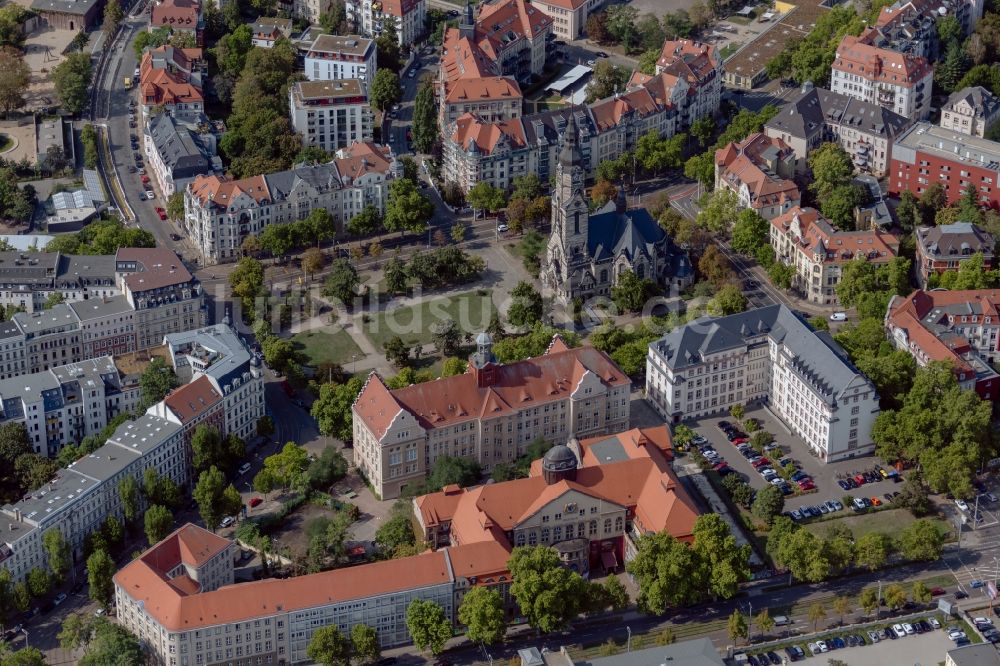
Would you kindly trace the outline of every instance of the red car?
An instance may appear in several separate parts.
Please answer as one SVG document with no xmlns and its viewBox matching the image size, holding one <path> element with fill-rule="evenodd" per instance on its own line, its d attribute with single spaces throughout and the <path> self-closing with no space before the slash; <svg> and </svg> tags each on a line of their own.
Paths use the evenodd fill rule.
<svg viewBox="0 0 1000 666">
<path fill-rule="evenodd" d="M 249 502 L 249 507 L 254 508 L 258 506 L 263 502 L 262 498 L 258 497 L 253 497 Z"/>
<path fill-rule="evenodd" d="M 732 444 L 737 446 L 741 444 L 748 443 L 749 439 L 745 437 L 736 437 L 732 442 Z"/>
<path fill-rule="evenodd" d="M 724 468 L 728 466 L 727 462 L 723 461 L 713 465 L 713 469 L 716 471 L 720 471 Z"/>
<path fill-rule="evenodd" d="M 858 486 L 864 485 L 866 481 L 863 475 L 859 474 L 854 477 L 854 481 L 858 484 Z"/>
<path fill-rule="evenodd" d="M 767 466 L 771 464 L 770 460 L 766 457 L 762 457 L 750 464 L 755 468 L 753 469 L 759 469 L 762 467 Z"/>
<path fill-rule="evenodd" d="M 141 182 L 145 184 L 150 182 L 150 179 L 148 175 L 142 175 L 141 178 Z"/>
<path fill-rule="evenodd" d="M 161 221 L 165 221 L 167 219 L 167 215 L 165 211 L 161 208 L 158 208 L 156 212 L 158 216 Z"/>
<path fill-rule="evenodd" d="M 945 594 L 946 592 L 943 588 L 939 587 L 935 587 L 930 590 L 931 595 L 934 596 L 940 596 Z"/>
<path fill-rule="evenodd" d="M 811 490 L 816 488 L 815 484 L 810 480 L 803 480 L 799 485 L 800 489 L 804 491 L 807 490 Z"/>
<path fill-rule="evenodd" d="M 281 382 L 281 387 L 288 397 L 295 397 L 295 392 L 293 388 L 286 379 Z"/>
</svg>

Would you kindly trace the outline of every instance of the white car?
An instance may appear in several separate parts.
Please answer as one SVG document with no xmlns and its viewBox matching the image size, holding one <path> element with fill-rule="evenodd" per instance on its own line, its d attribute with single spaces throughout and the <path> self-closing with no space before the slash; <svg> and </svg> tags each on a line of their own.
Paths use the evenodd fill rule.
<svg viewBox="0 0 1000 666">
<path fill-rule="evenodd" d="M 974 617 L 973 621 L 977 628 L 981 629 L 993 626 L 993 622 L 989 619 L 985 617 Z"/>
<path fill-rule="evenodd" d="M 839 322 L 846 321 L 848 315 L 844 312 L 835 312 L 830 315 L 830 320 Z"/>
<path fill-rule="evenodd" d="M 588 67 L 594 67 L 596 63 L 596 60 L 590 59 L 592 60 L 588 60 L 586 63 Z"/>
<path fill-rule="evenodd" d="M 811 641 L 807 646 L 810 651 L 813 655 L 819 654 L 821 651 L 817 643 Z"/>
<path fill-rule="evenodd" d="M 413 69 L 407 74 L 408 78 L 414 78 L 417 74 L 417 70 Z"/>
<path fill-rule="evenodd" d="M 231 516 L 226 516 L 221 522 L 221 527 L 229 527 L 235 523 L 235 519 Z"/>
<path fill-rule="evenodd" d="M 955 502 L 959 509 L 963 511 L 967 511 L 969 510 L 969 506 L 968 505 L 964 500 L 960 499 L 956 499 Z"/>
<path fill-rule="evenodd" d="M 992 492 L 988 492 L 985 496 L 986 496 L 987 500 L 991 502 L 997 502 L 998 500 L 997 496 L 993 493 Z"/>
<path fill-rule="evenodd" d="M 957 629 L 953 629 L 948 632 L 949 638 L 954 641 L 958 641 L 958 640 L 967 638 L 965 632 Z"/>
<path fill-rule="evenodd" d="M 871 643 L 876 643 L 880 641 L 880 637 L 878 632 L 874 631 L 867 631 L 867 635 Z"/>
<path fill-rule="evenodd" d="M 829 651 L 829 647 L 825 641 L 821 640 L 817 641 L 817 645 L 820 650 L 820 651 L 824 653 Z"/>
<path fill-rule="evenodd" d="M 911 635 L 915 634 L 914 627 L 909 623 L 902 623 L 902 627 L 904 631 L 907 635 Z"/>
<path fill-rule="evenodd" d="M 509 228 L 507 224 L 503 223 L 501 223 L 497 225 L 497 231 L 503 233 L 503 232 L 507 232 Z"/>
<path fill-rule="evenodd" d="M 901 624 L 896 624 L 891 627 L 897 638 L 902 638 L 906 636 L 906 632 Z"/>
<path fill-rule="evenodd" d="M 244 474 L 249 471 L 251 467 L 250 463 L 244 463 L 239 469 L 239 473 L 240 475 Z"/>
<path fill-rule="evenodd" d="M 936 619 L 932 617 L 933 618 L 928 618 L 928 622 L 932 627 L 934 629 L 938 629 L 942 628 L 940 622 Z"/>
<path fill-rule="evenodd" d="M 155 198 L 155 193 L 152 191 L 146 191 L 144 194 L 146 199 L 149 200 L 154 200 Z"/>
</svg>

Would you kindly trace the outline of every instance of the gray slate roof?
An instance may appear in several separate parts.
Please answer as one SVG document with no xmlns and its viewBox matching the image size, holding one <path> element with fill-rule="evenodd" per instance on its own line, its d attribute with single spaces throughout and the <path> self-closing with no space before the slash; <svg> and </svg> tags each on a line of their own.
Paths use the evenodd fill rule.
<svg viewBox="0 0 1000 666">
<path fill-rule="evenodd" d="M 808 137 L 820 131 L 825 122 L 849 126 L 870 133 L 880 134 L 889 138 L 894 137 L 910 126 L 912 120 L 878 105 L 862 101 L 842 94 L 819 88 L 807 88 L 799 97 L 784 107 L 782 111 L 769 121 L 764 127 L 777 129 L 796 137 Z"/>
<path fill-rule="evenodd" d="M 664 665 L 687 666 L 724 666 L 725 663 L 709 639 L 701 638 L 679 642 L 665 646 L 660 646 L 623 653 L 608 657 L 600 657 L 588 660 L 574 660 L 574 666 L 659 666 Z"/>
<path fill-rule="evenodd" d="M 178 125 L 170 115 L 163 113 L 155 117 L 149 124 L 148 131 L 156 150 L 171 173 L 174 179 L 190 178 L 211 172 L 211 164 L 206 152 L 189 129 Z"/>
<path fill-rule="evenodd" d="M 818 394 L 826 401 L 832 403 L 843 390 L 856 385 L 858 381 L 868 381 L 850 362 L 844 350 L 837 345 L 830 336 L 816 332 L 784 305 L 773 305 L 723 317 L 716 318 L 704 317 L 672 331 L 650 345 L 664 360 L 671 369 L 678 370 L 701 363 L 704 356 L 744 347 L 750 339 L 759 338 L 764 335 L 785 347 L 794 357 L 794 370 L 815 387 Z"/>
<path fill-rule="evenodd" d="M 963 100 L 967 101 L 971 107 L 975 110 L 975 116 L 981 118 L 988 118 L 997 113 L 1000 102 L 990 91 L 981 86 L 974 86 L 964 88 L 952 94 L 948 99 L 944 107 L 950 109 Z"/>
</svg>

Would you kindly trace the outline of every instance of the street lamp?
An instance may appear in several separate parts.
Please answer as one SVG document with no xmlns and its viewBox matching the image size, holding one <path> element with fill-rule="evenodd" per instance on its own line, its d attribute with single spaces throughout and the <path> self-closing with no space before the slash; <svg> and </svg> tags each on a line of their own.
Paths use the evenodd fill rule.
<svg viewBox="0 0 1000 666">
<path fill-rule="evenodd" d="M 748 621 L 747 640 L 747 644 L 751 643 L 750 642 L 750 638 L 752 634 L 752 602 L 748 602 Z"/>
<path fill-rule="evenodd" d="M 627 635 L 627 652 L 630 652 L 631 640 L 631 631 L 630 626 L 626 625 Z"/>
<path fill-rule="evenodd" d="M 25 637 L 25 648 L 30 647 L 29 642 L 29 634 L 27 630 L 27 629 L 22 626 L 21 630 Z"/>
</svg>

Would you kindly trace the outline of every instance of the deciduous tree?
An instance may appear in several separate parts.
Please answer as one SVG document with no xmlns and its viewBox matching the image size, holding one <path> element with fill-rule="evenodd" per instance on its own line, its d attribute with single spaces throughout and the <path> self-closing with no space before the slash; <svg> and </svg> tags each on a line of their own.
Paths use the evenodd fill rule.
<svg viewBox="0 0 1000 666">
<path fill-rule="evenodd" d="M 25 100 L 24 95 L 28 88 L 31 74 L 30 68 L 21 55 L 14 47 L 0 47 L 0 107 L 5 115 L 24 106 Z"/>
<path fill-rule="evenodd" d="M 309 658 L 324 666 L 351 666 L 351 641 L 341 633 L 336 625 L 328 625 L 319 628 L 314 632 L 307 647 L 307 654 Z"/>
<path fill-rule="evenodd" d="M 170 532 L 173 525 L 173 514 L 166 507 L 156 504 L 152 504 L 147 510 L 144 515 L 144 522 L 145 532 L 149 545 L 152 546 L 164 539 Z"/>
<path fill-rule="evenodd" d="M 407 608 L 406 619 L 407 627 L 415 646 L 422 651 L 429 649 L 433 654 L 438 654 L 443 650 L 446 643 L 452 636 L 452 630 L 451 623 L 440 605 L 430 600 L 414 599 Z"/>
<path fill-rule="evenodd" d="M 96 550 L 87 560 L 87 572 L 90 598 L 105 608 L 109 608 L 114 595 L 114 588 L 113 577 L 117 569 L 114 560 L 104 550 Z"/>
<path fill-rule="evenodd" d="M 487 645 L 493 645 L 502 641 L 506 630 L 505 613 L 501 597 L 494 588 L 481 587 L 474 587 L 467 592 L 459 608 L 458 615 L 459 620 L 466 628 L 466 636 L 470 641 Z"/>
<path fill-rule="evenodd" d="M 532 627 L 547 633 L 561 628 L 580 613 L 585 606 L 587 595 L 586 583 L 579 574 L 561 566 L 559 554 L 553 548 L 546 546 L 515 547 L 508 562 L 508 567 L 513 579 L 511 593 L 517 602 L 522 614 Z"/>
</svg>

